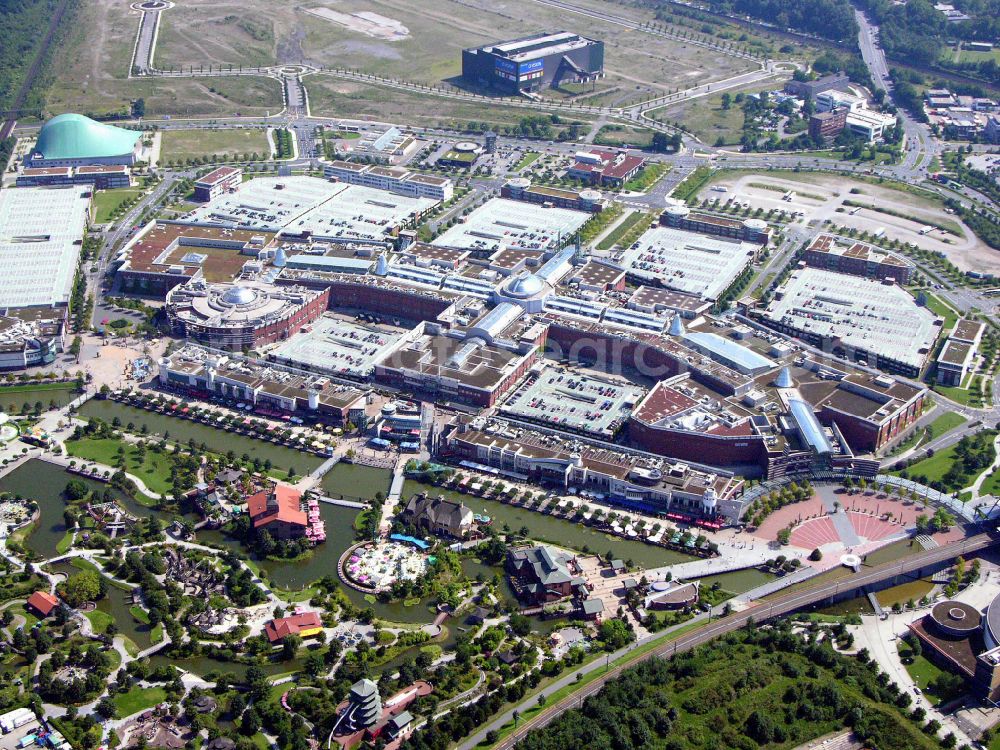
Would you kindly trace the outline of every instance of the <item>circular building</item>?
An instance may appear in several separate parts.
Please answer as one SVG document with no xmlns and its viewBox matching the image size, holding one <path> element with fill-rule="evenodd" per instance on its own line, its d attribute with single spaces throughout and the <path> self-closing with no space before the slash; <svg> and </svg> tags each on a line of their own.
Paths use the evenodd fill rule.
<svg viewBox="0 0 1000 750">
<path fill-rule="evenodd" d="M 100 123 L 82 115 L 72 113 L 59 115 L 47 121 L 41 129 L 33 151 L 25 161 L 25 166 L 34 168 L 53 167 L 73 167 L 93 165 L 131 165 L 136 162 L 141 148 L 141 132 Z"/>
<path fill-rule="evenodd" d="M 988 604 L 983 622 L 983 635 L 985 644 L 988 650 L 1000 646 L 1000 594 Z"/>
<path fill-rule="evenodd" d="M 950 600 L 941 602 L 934 606 L 930 614 L 931 619 L 940 632 L 946 635 L 959 638 L 971 636 L 980 626 L 982 622 L 982 617 L 977 609 L 967 604 L 957 601 Z"/>
<path fill-rule="evenodd" d="M 165 310 L 175 334 L 188 337 L 205 344 L 229 350 L 243 350 L 284 340 L 320 316 L 327 308 L 329 289 L 321 291 L 298 287 L 280 287 L 262 284 L 255 285 L 211 284 L 197 279 L 173 288 L 167 293 Z"/>
<path fill-rule="evenodd" d="M 507 279 L 494 294 L 494 302 L 508 302 L 520 307 L 529 313 L 537 313 L 542 311 L 545 300 L 553 291 L 551 285 L 540 276 L 533 273 L 524 273 Z"/>
</svg>

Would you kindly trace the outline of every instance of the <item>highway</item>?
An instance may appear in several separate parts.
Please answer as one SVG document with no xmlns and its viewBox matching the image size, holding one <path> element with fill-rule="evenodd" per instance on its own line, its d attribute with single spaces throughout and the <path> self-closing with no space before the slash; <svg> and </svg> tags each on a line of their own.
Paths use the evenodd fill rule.
<svg viewBox="0 0 1000 750">
<path fill-rule="evenodd" d="M 926 127 L 914 120 L 903 108 L 899 106 L 897 115 L 901 118 L 906 136 L 907 146 L 901 168 L 905 174 L 915 177 L 928 165 L 937 151 Z M 860 11 L 856 11 L 856 18 L 859 28 L 859 44 L 863 58 L 873 79 L 876 89 L 885 90 L 887 94 L 891 95 L 892 84 L 889 80 L 889 68 L 883 51 L 878 44 L 878 27 L 869 21 L 866 15 Z"/>
<path fill-rule="evenodd" d="M 565 711 L 581 704 L 583 699 L 600 691 L 607 682 L 615 679 L 625 670 L 655 656 L 666 657 L 685 652 L 753 622 L 758 622 L 800 610 L 820 601 L 847 591 L 878 583 L 895 576 L 976 552 L 996 543 L 1000 538 L 996 533 L 983 533 L 948 545 L 920 552 L 905 558 L 880 565 L 847 578 L 817 585 L 802 591 L 794 591 L 722 618 L 694 631 L 686 633 L 658 648 L 639 655 L 609 670 L 591 683 L 548 707 L 530 719 L 526 720 L 496 747 L 500 750 L 512 748 L 530 732 L 543 727 Z M 536 696 L 532 695 L 530 699 L 499 716 L 457 746 L 461 750 L 471 750 L 484 740 L 488 731 L 500 729 L 512 719 L 513 709 L 523 713 L 537 706 Z M 548 689 L 549 694 L 561 688 L 558 682 Z M 575 677 L 568 675 L 562 679 L 572 681 Z"/>
</svg>

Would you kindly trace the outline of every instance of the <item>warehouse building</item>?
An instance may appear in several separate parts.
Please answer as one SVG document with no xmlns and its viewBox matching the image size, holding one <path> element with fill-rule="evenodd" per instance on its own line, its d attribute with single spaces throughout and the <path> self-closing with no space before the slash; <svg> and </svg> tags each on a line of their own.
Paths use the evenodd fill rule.
<svg viewBox="0 0 1000 750">
<path fill-rule="evenodd" d="M 3 269 L 0 279 L 0 308 L 13 308 L 43 306 L 64 306 L 68 304 L 86 227 L 90 202 L 90 188 L 81 186 L 54 188 L 40 187 L 18 188 L 0 191 L 0 265 Z"/>
<path fill-rule="evenodd" d="M 584 82 L 596 80 L 604 75 L 604 43 L 569 32 L 554 32 L 538 34 L 507 42 L 501 42 L 463 50 L 462 59 L 462 75 L 466 82 L 473 85 L 487 86 L 507 93 L 517 94 L 537 91 L 566 82 Z"/>
</svg>

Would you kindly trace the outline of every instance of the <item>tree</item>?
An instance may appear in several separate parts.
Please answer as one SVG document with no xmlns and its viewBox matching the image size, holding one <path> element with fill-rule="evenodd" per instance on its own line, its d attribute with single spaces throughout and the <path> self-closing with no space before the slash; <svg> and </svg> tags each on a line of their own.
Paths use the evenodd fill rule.
<svg viewBox="0 0 1000 750">
<path fill-rule="evenodd" d="M 89 601 L 95 601 L 103 596 L 105 591 L 105 585 L 102 578 L 95 570 L 85 570 L 71 576 L 58 585 L 58 594 L 72 607 L 78 607 Z"/>
<path fill-rule="evenodd" d="M 729 110 L 731 106 L 732 101 L 732 97 L 730 93 L 724 92 L 721 96 L 721 108 L 724 110 Z"/>
<path fill-rule="evenodd" d="M 821 550 L 817 547 L 810 553 L 809 558 L 810 561 L 821 561 L 823 556 Z"/>
<path fill-rule="evenodd" d="M 112 719 L 116 717 L 117 713 L 117 707 L 113 700 L 108 695 L 99 701 L 95 708 L 97 713 L 106 719 Z"/>
<path fill-rule="evenodd" d="M 302 639 L 300 636 L 292 634 L 287 636 L 282 639 L 282 659 L 286 661 L 293 659 L 302 644 Z"/>
</svg>

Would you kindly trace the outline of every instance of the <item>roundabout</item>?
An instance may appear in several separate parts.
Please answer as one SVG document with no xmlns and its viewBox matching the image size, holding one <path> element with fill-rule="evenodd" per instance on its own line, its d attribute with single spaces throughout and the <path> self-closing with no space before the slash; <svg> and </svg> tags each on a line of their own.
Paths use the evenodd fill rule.
<svg viewBox="0 0 1000 750">
<path fill-rule="evenodd" d="M 137 2 L 130 5 L 131 9 L 146 12 L 151 12 L 167 10 L 174 7 L 174 3 L 170 2 L 167 0 L 147 0 L 144 2 Z"/>
</svg>

